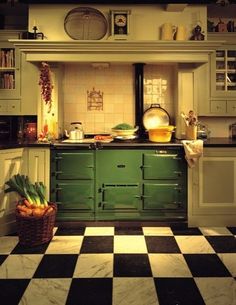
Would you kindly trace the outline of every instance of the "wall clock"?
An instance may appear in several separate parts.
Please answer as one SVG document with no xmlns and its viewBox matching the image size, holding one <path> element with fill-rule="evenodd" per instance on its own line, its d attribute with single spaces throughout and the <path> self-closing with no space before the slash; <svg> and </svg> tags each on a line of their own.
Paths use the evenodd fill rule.
<svg viewBox="0 0 236 305">
<path fill-rule="evenodd" d="M 114 38 L 115 39 L 127 39 L 129 34 L 129 30 L 130 22 L 129 17 L 130 19 L 130 11 L 128 10 L 112 10 L 111 13 L 111 34 Z"/>
</svg>

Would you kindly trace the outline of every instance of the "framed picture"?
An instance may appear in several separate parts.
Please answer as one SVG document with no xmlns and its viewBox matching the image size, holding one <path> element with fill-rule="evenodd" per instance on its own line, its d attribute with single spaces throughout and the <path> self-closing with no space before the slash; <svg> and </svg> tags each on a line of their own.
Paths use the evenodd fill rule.
<svg viewBox="0 0 236 305">
<path fill-rule="evenodd" d="M 130 20 L 130 10 L 112 10 L 111 13 L 111 34 L 114 38 L 115 39 L 127 39 L 129 34 Z"/>
</svg>

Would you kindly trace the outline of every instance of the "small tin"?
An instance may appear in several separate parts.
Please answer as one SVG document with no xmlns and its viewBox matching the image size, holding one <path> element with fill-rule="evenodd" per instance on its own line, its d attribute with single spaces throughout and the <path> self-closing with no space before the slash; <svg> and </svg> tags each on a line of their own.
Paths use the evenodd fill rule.
<svg viewBox="0 0 236 305">
<path fill-rule="evenodd" d="M 236 139 L 236 123 L 234 123 L 230 125 L 229 128 L 229 134 L 230 138 L 235 139 Z"/>
</svg>

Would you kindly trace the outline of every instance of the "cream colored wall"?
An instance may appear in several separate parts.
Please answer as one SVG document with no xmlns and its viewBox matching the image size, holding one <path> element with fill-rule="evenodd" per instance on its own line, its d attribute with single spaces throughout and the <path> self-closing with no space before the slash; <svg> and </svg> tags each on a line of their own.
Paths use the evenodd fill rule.
<svg viewBox="0 0 236 305">
<path fill-rule="evenodd" d="M 196 25 L 199 20 L 205 35 L 206 35 L 207 29 L 206 23 L 207 19 L 207 10 L 205 5 L 188 5 L 182 12 L 171 12 L 165 10 L 165 6 L 159 5 L 95 5 L 91 4 L 91 5 L 81 3 L 80 5 L 51 5 L 29 4 L 29 30 L 32 31 L 32 27 L 36 24 L 40 32 L 43 32 L 48 40 L 56 40 L 67 41 L 72 40 L 66 33 L 64 29 L 64 20 L 67 14 L 71 9 L 83 6 L 89 6 L 101 10 L 109 22 L 109 11 L 112 9 L 127 9 L 131 10 L 130 27 L 130 35 L 129 39 L 134 40 L 160 40 L 160 30 L 163 23 L 169 22 L 176 26 L 181 25 L 185 25 L 187 29 L 187 36 L 190 37 L 192 30 Z M 106 36 L 102 39 L 107 39 L 109 36 L 109 31 Z"/>
</svg>

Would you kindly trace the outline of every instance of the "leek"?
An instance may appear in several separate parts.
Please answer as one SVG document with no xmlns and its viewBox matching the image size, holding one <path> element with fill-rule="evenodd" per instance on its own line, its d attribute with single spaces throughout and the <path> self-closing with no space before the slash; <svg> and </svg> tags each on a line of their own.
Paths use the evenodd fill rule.
<svg viewBox="0 0 236 305">
<path fill-rule="evenodd" d="M 29 177 L 24 175 L 17 174 L 13 176 L 6 182 L 4 183 L 9 187 L 3 192 L 7 193 L 11 192 L 15 192 L 21 197 L 27 199 L 30 204 L 34 204 L 39 207 L 44 208 L 48 206 L 48 203 L 46 199 L 46 189 L 45 185 L 41 182 L 36 182 L 33 184 L 30 182 Z"/>
</svg>

